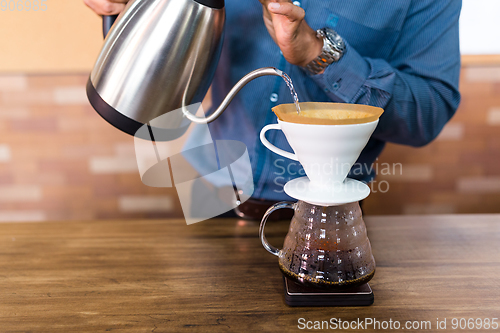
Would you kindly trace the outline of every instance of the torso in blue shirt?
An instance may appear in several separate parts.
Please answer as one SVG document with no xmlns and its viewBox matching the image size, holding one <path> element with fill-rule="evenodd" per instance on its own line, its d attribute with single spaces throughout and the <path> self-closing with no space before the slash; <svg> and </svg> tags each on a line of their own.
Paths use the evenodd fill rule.
<svg viewBox="0 0 500 333">
<path fill-rule="evenodd" d="M 300 101 L 331 102 L 356 102 L 384 107 L 390 102 L 391 96 L 384 99 L 384 84 L 391 86 L 397 85 L 397 78 L 389 74 L 378 77 L 374 71 L 383 72 L 392 68 L 384 63 L 378 71 L 376 63 L 359 59 L 382 59 L 392 66 L 400 66 L 404 61 L 399 60 L 396 45 L 401 43 L 401 32 L 412 5 L 412 0 L 390 0 L 384 1 L 362 0 L 303 0 L 299 3 L 306 11 L 305 21 L 314 29 L 329 27 L 337 31 L 347 43 L 347 53 L 340 62 L 331 66 L 339 66 L 338 71 L 345 72 L 344 67 L 358 75 L 346 74 L 332 84 L 320 84 L 301 69 L 288 63 L 282 56 L 278 47 L 271 38 L 263 22 L 261 4 L 256 0 L 226 1 L 226 25 L 224 47 L 212 87 L 213 106 L 217 106 L 236 82 L 252 70 L 262 67 L 277 67 L 290 75 L 296 88 Z M 303 175 L 300 164 L 281 157 L 269 151 L 261 144 L 258 134 L 264 125 L 277 122 L 271 108 L 279 104 L 292 102 L 291 93 L 281 78 L 268 76 L 256 79 L 243 88 L 222 116 L 208 126 L 214 140 L 236 140 L 244 142 L 248 149 L 253 171 L 255 188 L 254 197 L 276 200 L 289 199 L 283 191 L 283 185 L 289 180 Z M 382 124 L 380 139 L 372 138 L 357 162 L 369 166 L 383 150 L 386 135 L 390 141 L 390 130 L 384 132 Z M 368 89 L 361 94 L 359 85 L 350 83 L 350 77 L 359 76 L 361 82 L 372 80 L 374 89 L 381 85 L 381 97 L 369 97 L 362 99 Z M 278 147 L 291 151 L 283 134 L 278 131 L 269 131 L 268 139 Z M 354 177 L 367 181 L 374 177 L 367 172 Z M 367 63 L 367 68 L 355 68 L 358 60 Z M 455 74 L 450 74 L 449 82 L 459 81 Z M 387 127 L 394 120 L 387 117 Z"/>
</svg>

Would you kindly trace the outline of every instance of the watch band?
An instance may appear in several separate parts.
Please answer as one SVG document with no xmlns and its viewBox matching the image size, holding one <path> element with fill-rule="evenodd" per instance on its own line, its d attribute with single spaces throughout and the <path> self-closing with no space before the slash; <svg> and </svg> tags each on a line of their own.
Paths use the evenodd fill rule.
<svg viewBox="0 0 500 333">
<path fill-rule="evenodd" d="M 317 38 L 323 38 L 323 44 L 322 53 L 316 58 L 304 67 L 310 74 L 315 75 L 321 72 L 332 63 L 340 60 L 345 50 L 345 44 L 343 40 L 334 30 L 327 28 L 317 30 Z"/>
</svg>

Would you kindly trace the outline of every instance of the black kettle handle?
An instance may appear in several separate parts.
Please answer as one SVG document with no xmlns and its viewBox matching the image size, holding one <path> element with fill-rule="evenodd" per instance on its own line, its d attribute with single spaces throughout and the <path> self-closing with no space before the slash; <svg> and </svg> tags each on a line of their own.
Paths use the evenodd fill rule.
<svg viewBox="0 0 500 333">
<path fill-rule="evenodd" d="M 113 25 L 118 16 L 119 15 L 111 15 L 109 16 L 104 16 L 102 17 L 103 21 L 103 34 L 104 38 L 106 37 L 109 31 Z"/>
</svg>

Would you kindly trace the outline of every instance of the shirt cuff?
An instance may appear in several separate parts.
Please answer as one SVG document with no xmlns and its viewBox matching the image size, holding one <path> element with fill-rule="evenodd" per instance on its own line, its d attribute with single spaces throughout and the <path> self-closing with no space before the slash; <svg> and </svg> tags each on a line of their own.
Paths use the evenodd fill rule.
<svg viewBox="0 0 500 333">
<path fill-rule="evenodd" d="M 310 76 L 318 86 L 324 90 L 326 94 L 332 98 L 332 100 L 340 100 L 346 103 L 352 102 L 369 76 L 370 72 L 370 67 L 367 61 L 353 48 L 345 41 L 346 48 L 342 58 L 337 62 L 335 62 L 326 67 L 324 73 Z"/>
</svg>

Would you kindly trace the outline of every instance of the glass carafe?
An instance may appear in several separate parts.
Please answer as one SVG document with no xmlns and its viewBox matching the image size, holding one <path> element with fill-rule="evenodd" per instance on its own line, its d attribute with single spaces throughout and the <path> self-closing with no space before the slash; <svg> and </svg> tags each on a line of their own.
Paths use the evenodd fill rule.
<svg viewBox="0 0 500 333">
<path fill-rule="evenodd" d="M 358 202 L 350 203 L 338 206 L 321 206 L 300 201 L 296 203 L 282 202 L 274 205 L 267 211 L 262 220 L 259 232 L 262 243 L 266 250 L 279 257 L 279 266 L 284 275 L 300 283 L 314 287 L 341 289 L 360 285 L 369 281 L 375 273 L 375 262 L 372 252 L 361 210 Z M 268 243 L 264 233 L 264 229 L 267 219 L 273 211 L 284 208 L 295 210 L 288 233 L 284 241 L 283 249 L 279 250 Z"/>
</svg>

